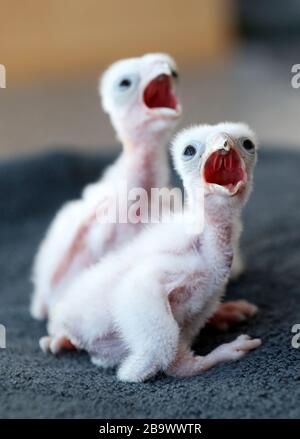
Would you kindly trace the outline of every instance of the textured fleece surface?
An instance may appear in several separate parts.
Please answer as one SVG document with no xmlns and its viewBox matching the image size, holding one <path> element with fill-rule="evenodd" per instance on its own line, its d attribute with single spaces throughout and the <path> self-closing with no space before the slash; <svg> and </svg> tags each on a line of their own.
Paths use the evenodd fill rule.
<svg viewBox="0 0 300 439">
<path fill-rule="evenodd" d="M 194 349 L 199 353 L 206 353 L 219 344 L 231 340 L 241 333 L 262 337 L 263 346 L 236 363 L 222 365 L 199 376 L 179 380 L 161 375 L 146 384 L 125 384 L 117 382 L 114 372 L 98 369 L 91 364 L 86 353 L 68 353 L 58 358 L 42 353 L 38 345 L 39 337 L 45 334 L 45 325 L 31 319 L 28 311 L 29 299 L 31 293 L 30 272 L 34 254 L 50 220 L 63 201 L 78 196 L 84 184 L 96 179 L 101 169 L 111 161 L 112 157 L 88 156 L 59 153 L 54 151 L 40 156 L 2 163 L 0 167 L 0 261 L 1 291 L 0 322 L 7 327 L 7 349 L 0 349 L 0 417 L 101 418 L 160 418 L 266 418 L 300 418 L 300 351 L 291 347 L 292 325 L 300 322 L 300 154 L 285 152 L 261 152 L 255 179 L 255 190 L 245 212 L 245 230 L 241 246 L 247 261 L 247 271 L 240 280 L 228 288 L 227 298 L 245 298 L 257 304 L 261 311 L 256 318 L 224 334 L 206 330 L 198 338 Z"/>
</svg>

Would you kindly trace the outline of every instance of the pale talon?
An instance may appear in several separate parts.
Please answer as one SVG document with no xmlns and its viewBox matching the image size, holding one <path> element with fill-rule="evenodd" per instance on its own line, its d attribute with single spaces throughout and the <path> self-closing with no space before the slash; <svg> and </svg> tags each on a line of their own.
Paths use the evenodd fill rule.
<svg viewBox="0 0 300 439">
<path fill-rule="evenodd" d="M 49 352 L 53 354 L 54 355 L 56 355 L 63 350 L 71 350 L 76 349 L 66 336 L 58 337 L 45 336 L 41 338 L 40 337 L 39 343 L 40 347 L 45 353 Z"/>
</svg>

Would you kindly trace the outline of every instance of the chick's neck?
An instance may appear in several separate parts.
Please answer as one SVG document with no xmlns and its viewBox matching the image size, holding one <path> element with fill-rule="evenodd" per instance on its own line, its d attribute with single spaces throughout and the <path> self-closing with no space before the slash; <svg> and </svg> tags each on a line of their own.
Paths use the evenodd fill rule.
<svg viewBox="0 0 300 439">
<path fill-rule="evenodd" d="M 170 136 L 170 130 L 152 131 L 146 131 L 139 130 L 133 135 L 122 139 L 123 147 L 123 159 L 126 164 L 126 168 L 127 172 L 129 185 L 133 187 L 141 187 L 148 191 L 152 188 L 159 188 L 167 186 L 169 181 L 169 175 L 168 152 L 167 144 Z"/>
</svg>

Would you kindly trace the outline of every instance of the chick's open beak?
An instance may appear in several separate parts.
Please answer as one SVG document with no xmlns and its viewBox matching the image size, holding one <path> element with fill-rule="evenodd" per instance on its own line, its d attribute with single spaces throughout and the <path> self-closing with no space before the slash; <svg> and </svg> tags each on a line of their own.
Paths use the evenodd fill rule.
<svg viewBox="0 0 300 439">
<path fill-rule="evenodd" d="M 157 112 L 163 112 L 167 114 L 178 116 L 181 112 L 181 107 L 175 91 L 174 82 L 174 78 L 171 67 L 168 63 L 163 63 L 157 62 L 150 66 L 145 76 L 145 80 L 142 84 L 142 99 L 144 104 L 149 110 Z"/>
<path fill-rule="evenodd" d="M 246 181 L 246 173 L 244 163 L 238 151 L 226 140 L 225 140 L 221 148 L 214 151 L 207 159 L 204 165 L 204 178 L 206 183 L 219 186 L 224 188 L 232 194 L 237 193 L 240 188 Z"/>
<path fill-rule="evenodd" d="M 170 75 L 164 74 L 160 74 L 152 80 L 150 82 L 146 87 L 144 91 L 144 102 L 148 108 L 168 108 L 176 110 L 178 104 L 177 99 L 172 89 L 172 79 Z"/>
</svg>

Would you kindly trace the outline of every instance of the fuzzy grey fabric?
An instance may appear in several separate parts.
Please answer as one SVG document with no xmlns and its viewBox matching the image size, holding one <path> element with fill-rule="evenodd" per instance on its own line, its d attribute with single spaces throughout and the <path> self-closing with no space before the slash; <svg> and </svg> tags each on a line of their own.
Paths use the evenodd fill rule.
<svg viewBox="0 0 300 439">
<path fill-rule="evenodd" d="M 227 298 L 244 298 L 257 304 L 261 311 L 256 318 L 224 334 L 206 330 L 198 337 L 195 348 L 198 353 L 206 353 L 220 343 L 231 340 L 241 333 L 262 337 L 263 346 L 236 363 L 222 365 L 199 376 L 180 380 L 161 375 L 145 384 L 125 384 L 117 382 L 114 372 L 100 370 L 91 364 L 86 353 L 68 353 L 58 358 L 42 353 L 38 345 L 39 337 L 45 334 L 45 325 L 31 319 L 28 309 L 31 286 L 29 278 L 34 253 L 54 213 L 65 200 L 77 197 L 85 183 L 96 180 L 101 169 L 109 163 L 112 157 L 84 156 L 53 152 L 41 156 L 2 163 L 0 167 L 0 253 L 1 291 L 0 322 L 7 327 L 7 349 L 0 349 L 0 417 L 101 418 L 246 418 L 281 417 L 296 418 L 300 417 L 300 351 L 291 347 L 292 325 L 300 322 L 300 173 L 300 154 L 285 152 L 261 152 L 255 179 L 255 190 L 245 212 L 245 230 L 242 243 L 243 252 L 247 260 L 247 270 L 239 281 L 229 286 Z"/>
</svg>

